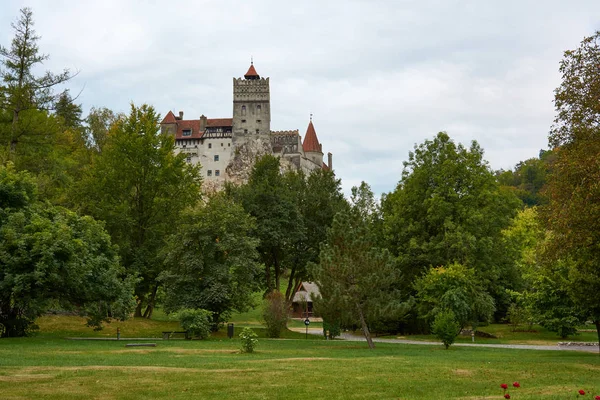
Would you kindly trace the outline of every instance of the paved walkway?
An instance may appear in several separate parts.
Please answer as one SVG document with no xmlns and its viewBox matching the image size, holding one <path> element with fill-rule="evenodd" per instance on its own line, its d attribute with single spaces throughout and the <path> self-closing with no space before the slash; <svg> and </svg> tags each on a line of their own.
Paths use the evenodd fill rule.
<svg viewBox="0 0 600 400">
<path fill-rule="evenodd" d="M 465 347 L 477 347 L 500 348 L 515 349 L 538 350 L 563 351 L 582 351 L 599 353 L 598 346 L 569 346 L 547 345 L 506 344 L 471 343 L 456 343 L 452 346 Z M 418 345 L 428 345 L 443 346 L 440 342 L 410 340 L 406 339 L 390 339 L 373 337 L 373 342 L 384 343 L 394 343 Z M 341 334 L 340 338 L 344 340 L 362 342 L 367 341 L 363 336 L 345 332 Z M 322 330 L 318 328 L 309 328 L 308 333 L 314 335 L 323 335 Z M 299 332 L 305 332 L 306 330 L 302 328 L 295 328 L 291 330 Z"/>
</svg>

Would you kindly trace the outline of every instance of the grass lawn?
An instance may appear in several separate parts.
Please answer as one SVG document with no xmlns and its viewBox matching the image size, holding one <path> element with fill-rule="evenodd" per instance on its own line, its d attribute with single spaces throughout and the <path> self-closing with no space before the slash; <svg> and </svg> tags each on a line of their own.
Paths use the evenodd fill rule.
<svg viewBox="0 0 600 400">
<path fill-rule="evenodd" d="M 289 332 L 285 340 L 272 340 L 261 338 L 255 354 L 239 354 L 239 339 L 226 339 L 224 331 L 206 341 L 156 340 L 156 348 L 125 348 L 123 341 L 64 340 L 65 336 L 114 336 L 116 325 L 120 326 L 124 337 L 158 336 L 162 330 L 179 330 L 178 323 L 166 320 L 151 321 L 136 319 L 130 321 L 110 324 L 105 331 L 96 332 L 84 327 L 83 318 L 47 316 L 38 320 L 42 331 L 33 338 L 0 339 L 0 399 L 129 399 L 150 398 L 187 399 L 191 398 L 230 399 L 503 399 L 499 384 L 519 381 L 522 388 L 509 391 L 512 399 L 568 399 L 577 397 L 577 390 L 582 389 L 594 395 L 600 395 L 600 358 L 596 353 L 516 350 L 454 347 L 446 351 L 442 347 L 377 343 L 376 350 L 370 351 L 364 343 L 325 340 L 315 337 L 305 340 L 303 334 Z"/>
<path fill-rule="evenodd" d="M 4 399 L 125 399 L 154 398 L 187 399 L 191 398 L 244 399 L 501 399 L 500 383 L 521 382 L 521 389 L 511 391 L 512 399 L 559 399 L 576 398 L 576 390 L 583 389 L 595 395 L 600 394 L 600 357 L 592 353 L 512 350 L 473 348 L 452 348 L 448 351 L 438 347 L 378 343 L 372 352 L 362 343 L 315 340 L 260 340 L 256 354 L 239 354 L 239 340 L 215 339 L 204 341 L 156 341 L 157 348 L 125 348 L 123 342 L 109 341 L 73 341 L 42 334 L 34 338 L 3 339 L 0 343 L 0 397 Z"/>
</svg>

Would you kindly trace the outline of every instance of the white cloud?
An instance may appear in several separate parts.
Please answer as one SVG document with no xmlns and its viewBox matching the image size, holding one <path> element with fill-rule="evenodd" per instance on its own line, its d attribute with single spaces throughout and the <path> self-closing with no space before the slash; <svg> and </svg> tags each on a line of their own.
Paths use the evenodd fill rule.
<svg viewBox="0 0 600 400">
<path fill-rule="evenodd" d="M 553 118 L 553 90 L 561 82 L 557 67 L 564 50 L 577 47 L 582 38 L 600 28 L 600 3 L 595 0 L 493 1 L 342 0 L 291 2 L 256 0 L 251 2 L 225 1 L 74 1 L 7 1 L 0 16 L 0 44 L 7 46 L 13 34 L 9 24 L 18 16 L 19 7 L 29 6 L 33 9 L 42 52 L 52 55 L 45 67 L 56 71 L 68 67 L 81 72 L 71 83 L 74 92 L 86 87 L 79 99 L 86 110 L 95 105 L 127 112 L 129 102 L 153 104 L 159 112 L 184 110 L 187 116 L 227 117 L 231 115 L 232 77 L 244 74 L 252 54 L 259 74 L 271 77 L 272 129 L 299 129 L 303 136 L 311 111 L 325 152 L 333 151 L 336 173 L 342 178 L 345 190 L 365 179 L 377 192 L 393 190 L 399 178 L 403 163 L 412 147 L 444 129 L 456 140 L 466 144 L 475 139 L 482 145 L 492 168 L 509 168 L 521 160 L 537 156 L 539 149 L 547 147 L 547 133 Z"/>
</svg>

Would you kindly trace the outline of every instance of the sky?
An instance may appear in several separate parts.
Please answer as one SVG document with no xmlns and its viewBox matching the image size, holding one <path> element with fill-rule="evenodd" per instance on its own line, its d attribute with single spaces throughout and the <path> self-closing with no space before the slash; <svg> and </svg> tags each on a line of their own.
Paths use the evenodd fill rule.
<svg viewBox="0 0 600 400">
<path fill-rule="evenodd" d="M 403 164 L 414 146 L 434 137 L 439 131 L 446 131 L 454 141 L 468 145 L 475 139 L 485 150 L 485 158 L 493 170 L 513 168 L 520 161 L 532 158 L 548 147 L 547 134 L 554 118 L 553 91 L 560 83 L 559 64 L 565 50 L 577 48 L 582 39 L 600 29 L 600 0 L 453 1 L 414 0 L 307 0 L 295 2 L 278 0 L 214 1 L 105 0 L 101 1 L 41 0 L 1 0 L 0 45 L 9 46 L 14 33 L 11 27 L 23 6 L 32 8 L 40 51 L 50 56 L 43 68 L 57 73 L 66 67 L 79 74 L 66 84 L 86 114 L 93 105 L 127 113 L 131 104 L 152 104 L 160 114 L 184 111 L 184 119 L 232 117 L 232 78 L 244 76 L 252 56 L 257 73 L 271 79 L 271 130 L 299 129 L 303 137 L 311 115 L 325 154 L 332 151 L 334 168 L 346 192 L 364 180 L 379 194 L 392 191 L 400 180 Z"/>
</svg>

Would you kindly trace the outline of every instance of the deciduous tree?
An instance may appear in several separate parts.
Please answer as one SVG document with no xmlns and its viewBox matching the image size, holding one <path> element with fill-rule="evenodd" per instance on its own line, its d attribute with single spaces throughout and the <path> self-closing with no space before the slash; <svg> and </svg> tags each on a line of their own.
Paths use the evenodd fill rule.
<svg viewBox="0 0 600 400">
<path fill-rule="evenodd" d="M 501 239 L 501 233 L 516 213 L 520 203 L 513 193 L 500 187 L 483 156 L 483 149 L 474 141 L 469 148 L 454 143 L 446 133 L 441 132 L 435 138 L 417 146 L 409 155 L 409 160 L 405 162 L 402 177 L 395 191 L 384 197 L 383 206 L 384 228 L 388 246 L 397 257 L 405 279 L 406 289 L 412 289 L 412 283 L 430 267 L 446 266 L 456 262 L 473 269 L 483 286 L 494 298 L 499 311 L 505 312 L 510 300 L 506 294 L 505 288 L 512 288 L 515 283 L 509 278 L 514 277 L 512 260 L 506 258 Z"/>
<path fill-rule="evenodd" d="M 557 114 L 549 136 L 549 143 L 556 148 L 556 159 L 552 166 L 546 193 L 550 203 L 542 209 L 542 214 L 546 227 L 552 232 L 551 243 L 548 254 L 555 258 L 570 259 L 572 263 L 568 273 L 570 295 L 576 304 L 585 313 L 585 317 L 594 322 L 600 339 L 600 187 L 599 183 L 600 179 L 600 31 L 591 36 L 585 38 L 577 49 L 566 51 L 560 65 L 562 76 L 562 82 L 555 92 L 555 103 Z"/>
<path fill-rule="evenodd" d="M 250 235 L 256 224 L 254 219 L 247 214 L 241 205 L 235 203 L 223 194 L 211 196 L 206 204 L 202 204 L 184 213 L 181 223 L 169 240 L 166 250 L 166 260 L 167 270 L 161 275 L 161 281 L 165 283 L 165 297 L 164 304 L 167 311 L 175 311 L 179 309 L 204 309 L 212 312 L 212 324 L 214 329 L 227 319 L 231 311 L 246 311 L 252 304 L 252 293 L 260 287 L 258 281 L 260 272 L 257 249 L 258 240 Z"/>
<path fill-rule="evenodd" d="M 2 336 L 24 336 L 35 328 L 34 320 L 44 312 L 51 302 L 57 302 L 64 308 L 74 308 L 88 316 L 88 325 L 100 327 L 102 321 L 110 317 L 125 318 L 133 307 L 132 282 L 125 278 L 117 253 L 102 225 L 90 217 L 81 217 L 66 209 L 36 202 L 35 185 L 32 178 L 26 173 L 18 173 L 10 166 L 0 168 L 0 321 Z"/>
<path fill-rule="evenodd" d="M 159 132 L 159 117 L 151 106 L 145 105 L 138 107 L 132 104 L 130 114 L 125 118 L 119 119 L 113 126 L 102 152 L 95 155 L 77 190 L 80 210 L 106 222 L 106 227 L 114 243 L 118 245 L 123 264 L 129 273 L 138 275 L 140 279 L 136 287 L 136 294 L 139 301 L 135 316 L 151 316 L 159 284 L 157 278 L 163 267 L 160 255 L 165 245 L 165 240 L 176 228 L 183 210 L 196 204 L 200 197 L 200 180 L 199 169 L 186 163 L 184 154 L 175 155 L 174 138 Z"/>
</svg>

